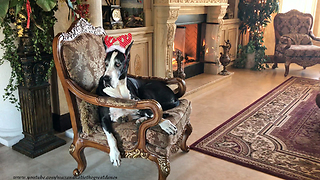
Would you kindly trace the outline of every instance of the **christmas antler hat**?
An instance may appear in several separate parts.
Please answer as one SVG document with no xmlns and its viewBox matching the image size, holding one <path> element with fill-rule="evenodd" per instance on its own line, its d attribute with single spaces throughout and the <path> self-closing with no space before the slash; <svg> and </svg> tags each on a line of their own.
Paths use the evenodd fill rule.
<svg viewBox="0 0 320 180">
<path fill-rule="evenodd" d="M 105 44 L 107 47 L 106 53 L 113 51 L 114 50 L 118 50 L 124 54 L 127 47 L 132 41 L 132 34 L 130 33 L 127 34 L 118 36 L 118 37 L 109 36 L 107 35 L 104 39 Z"/>
</svg>

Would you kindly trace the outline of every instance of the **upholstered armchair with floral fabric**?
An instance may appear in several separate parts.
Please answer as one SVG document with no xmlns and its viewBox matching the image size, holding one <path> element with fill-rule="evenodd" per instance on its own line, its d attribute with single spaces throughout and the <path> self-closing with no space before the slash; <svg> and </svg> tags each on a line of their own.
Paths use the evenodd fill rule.
<svg viewBox="0 0 320 180">
<path fill-rule="evenodd" d="M 105 49 L 103 43 L 103 39 L 106 35 L 104 29 L 100 27 L 94 27 L 83 18 L 74 22 L 67 32 L 58 34 L 54 39 L 53 44 L 53 49 L 55 65 L 65 93 L 69 109 L 74 134 L 74 138 L 69 150 L 70 153 L 78 163 L 78 167 L 72 172 L 76 176 L 80 175 L 86 168 L 86 162 L 84 151 L 85 147 L 92 147 L 108 153 L 110 152 L 106 137 L 100 125 L 97 108 L 99 106 L 128 109 L 152 109 L 154 116 L 140 124 L 130 121 L 119 120 L 119 122 L 112 124 L 115 130 L 118 148 L 121 153 L 122 158 L 144 158 L 156 162 L 159 171 L 158 176 L 159 179 L 166 179 L 170 172 L 169 156 L 181 149 L 185 152 L 189 152 L 189 148 L 186 144 L 187 139 L 192 132 L 192 128 L 189 121 L 189 117 L 191 112 L 191 103 L 185 99 L 180 99 L 180 105 L 172 109 L 163 112 L 159 103 L 154 100 L 132 100 L 108 97 L 103 97 L 95 95 L 95 89 L 98 85 L 99 79 L 104 73 L 105 69 L 105 64 L 104 59 L 106 55 Z M 174 91 L 178 97 L 182 97 L 186 90 L 185 82 L 178 78 L 162 78 L 134 76 L 136 78 L 161 81 L 175 88 Z M 175 135 L 169 135 L 159 127 L 158 123 L 161 119 L 164 112 L 169 114 L 167 118 L 177 127 L 178 131 Z M 109 161 L 107 157 L 105 161 Z"/>
<path fill-rule="evenodd" d="M 275 39 L 276 39 L 274 59 L 274 63 L 273 68 L 277 68 L 277 63 L 285 60 L 285 72 L 284 76 L 287 76 L 289 72 L 289 65 L 292 63 L 296 63 L 304 68 L 315 65 L 320 63 L 320 47 L 312 44 L 312 40 L 320 41 L 320 38 L 315 37 L 311 30 L 313 23 L 313 18 L 311 14 L 306 13 L 302 13 L 296 10 L 292 10 L 286 13 L 279 13 L 275 16 L 274 21 Z"/>
</svg>

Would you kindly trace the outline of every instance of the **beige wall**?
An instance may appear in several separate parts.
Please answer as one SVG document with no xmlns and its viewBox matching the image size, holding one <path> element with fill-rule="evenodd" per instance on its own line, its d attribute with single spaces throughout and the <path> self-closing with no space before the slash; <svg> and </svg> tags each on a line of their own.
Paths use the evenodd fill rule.
<svg viewBox="0 0 320 180">
<path fill-rule="evenodd" d="M 273 15 L 272 13 L 271 23 L 268 24 L 265 29 L 264 35 L 264 39 L 265 45 L 267 49 L 265 52 L 266 55 L 274 55 L 275 41 L 274 28 L 273 24 L 273 20 L 276 14 L 275 12 Z"/>
</svg>

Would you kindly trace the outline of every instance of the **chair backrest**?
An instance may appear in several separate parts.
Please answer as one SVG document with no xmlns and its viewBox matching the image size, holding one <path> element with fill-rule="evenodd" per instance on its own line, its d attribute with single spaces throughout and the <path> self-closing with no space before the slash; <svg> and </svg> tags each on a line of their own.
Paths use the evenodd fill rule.
<svg viewBox="0 0 320 180">
<path fill-rule="evenodd" d="M 279 13 L 275 16 L 274 21 L 274 28 L 275 32 L 276 44 L 278 44 L 279 40 L 282 35 L 293 34 L 305 34 L 309 35 L 309 32 L 310 34 L 313 23 L 313 19 L 312 14 L 299 12 L 298 10 L 290 10 L 289 12 L 285 13 Z"/>
<path fill-rule="evenodd" d="M 65 90 L 66 98 L 69 108 L 70 114 L 73 114 L 72 119 L 74 116 L 77 124 L 76 128 L 80 129 L 80 119 L 83 119 L 83 114 L 88 114 L 87 111 L 82 111 L 83 101 L 78 98 L 67 89 L 66 88 L 65 79 L 71 79 L 79 86 L 89 92 L 91 92 L 98 86 L 99 78 L 105 73 L 105 64 L 104 60 L 106 56 L 103 40 L 106 34 L 103 28 L 93 26 L 85 20 L 81 18 L 81 19 L 75 21 L 70 27 L 67 32 L 58 34 L 54 39 L 53 44 L 53 51 L 55 63 L 59 77 Z M 92 122 L 89 124 L 93 124 L 96 122 Z"/>
<path fill-rule="evenodd" d="M 104 59 L 106 55 L 105 49 L 103 43 L 103 39 L 106 34 L 103 28 L 99 27 L 94 27 L 89 23 L 85 20 L 81 18 L 73 23 L 69 30 L 65 33 L 61 33 L 59 36 L 58 45 L 58 55 L 60 62 L 61 67 L 63 71 L 64 78 L 69 78 L 73 80 L 80 86 L 86 90 L 90 92 L 98 85 L 99 79 L 103 74 L 105 70 L 105 66 Z"/>
</svg>

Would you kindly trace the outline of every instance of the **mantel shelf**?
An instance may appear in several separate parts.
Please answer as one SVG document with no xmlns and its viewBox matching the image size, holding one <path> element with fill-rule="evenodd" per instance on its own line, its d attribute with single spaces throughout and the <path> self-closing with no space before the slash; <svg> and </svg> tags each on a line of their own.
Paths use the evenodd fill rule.
<svg viewBox="0 0 320 180">
<path fill-rule="evenodd" d="M 223 23 L 224 25 L 231 24 L 240 23 L 240 19 L 236 18 L 232 19 L 223 19 Z"/>
</svg>

